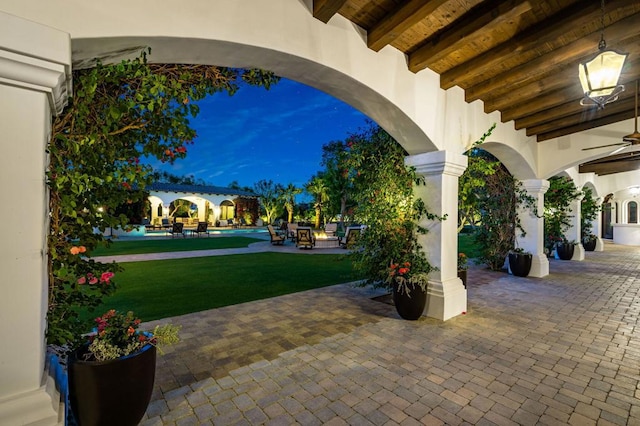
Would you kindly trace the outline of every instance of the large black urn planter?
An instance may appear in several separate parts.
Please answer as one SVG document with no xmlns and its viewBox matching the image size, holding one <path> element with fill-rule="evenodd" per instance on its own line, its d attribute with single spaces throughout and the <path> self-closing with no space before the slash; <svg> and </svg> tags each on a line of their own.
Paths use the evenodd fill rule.
<svg viewBox="0 0 640 426">
<path fill-rule="evenodd" d="M 508 257 L 509 259 L 509 266 L 511 273 L 515 276 L 521 277 L 525 277 L 529 274 L 531 267 L 532 259 L 532 255 L 527 253 L 509 253 Z"/>
<path fill-rule="evenodd" d="M 409 291 L 408 295 L 406 291 L 400 292 L 398 283 L 393 283 L 393 298 L 394 304 L 398 313 L 403 319 L 410 320 L 416 320 L 421 317 L 425 309 L 427 293 L 421 287 L 417 285 Z M 412 288 L 410 284 L 408 288 Z"/>
<path fill-rule="evenodd" d="M 596 246 L 596 239 L 587 239 L 583 240 L 583 246 L 586 252 L 587 251 L 594 251 Z"/>
<path fill-rule="evenodd" d="M 114 426 L 137 426 L 144 415 L 151 398 L 155 376 L 156 358 L 156 348 L 152 345 L 145 345 L 142 350 L 128 356 L 108 361 L 83 361 L 82 356 L 87 350 L 87 345 L 70 354 L 68 372 L 70 406 L 78 426 Z"/>
<path fill-rule="evenodd" d="M 556 252 L 558 255 L 559 259 L 564 260 L 571 260 L 573 256 L 575 247 L 575 244 L 571 243 L 558 243 L 556 246 Z"/>
</svg>

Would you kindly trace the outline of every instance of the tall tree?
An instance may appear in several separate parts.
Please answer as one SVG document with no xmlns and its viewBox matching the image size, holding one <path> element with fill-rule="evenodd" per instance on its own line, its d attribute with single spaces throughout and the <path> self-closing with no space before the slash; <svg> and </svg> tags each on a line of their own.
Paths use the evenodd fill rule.
<svg viewBox="0 0 640 426">
<path fill-rule="evenodd" d="M 279 196 L 281 190 L 281 184 L 276 184 L 271 180 L 264 180 L 264 179 L 255 183 L 253 192 L 257 195 L 263 208 L 264 208 L 267 218 L 267 223 L 271 224 L 280 203 Z"/>
<path fill-rule="evenodd" d="M 313 176 L 305 186 L 305 190 L 314 198 L 314 206 L 316 214 L 315 217 L 315 227 L 320 229 L 323 208 L 329 197 L 328 192 L 329 189 L 326 184 L 322 173 Z"/>
<path fill-rule="evenodd" d="M 324 177 L 325 183 L 328 188 L 328 201 L 326 211 L 330 216 L 340 215 L 340 223 L 343 223 L 346 214 L 349 201 L 352 197 L 353 187 L 349 174 L 347 159 L 349 150 L 352 146 L 355 140 L 354 136 L 350 136 L 346 142 L 336 141 L 331 142 L 323 146 L 322 164 L 325 168 Z"/>
<path fill-rule="evenodd" d="M 287 211 L 288 215 L 288 221 L 290 224 L 293 220 L 294 210 L 296 203 L 296 195 L 297 195 L 302 193 L 302 189 L 297 187 L 290 182 L 286 187 L 280 187 L 280 192 L 279 197 L 284 206 Z"/>
</svg>

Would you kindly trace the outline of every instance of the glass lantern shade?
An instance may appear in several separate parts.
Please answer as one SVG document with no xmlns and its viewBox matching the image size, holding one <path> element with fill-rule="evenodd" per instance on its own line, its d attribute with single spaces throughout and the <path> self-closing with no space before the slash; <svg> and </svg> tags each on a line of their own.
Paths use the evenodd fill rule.
<svg viewBox="0 0 640 426">
<path fill-rule="evenodd" d="M 592 99 L 599 98 L 604 98 L 617 95 L 620 91 L 618 84 L 618 80 L 622 70 L 627 54 L 621 54 L 611 50 L 607 50 L 599 53 L 596 57 L 589 61 L 579 65 L 579 77 L 585 96 Z"/>
</svg>

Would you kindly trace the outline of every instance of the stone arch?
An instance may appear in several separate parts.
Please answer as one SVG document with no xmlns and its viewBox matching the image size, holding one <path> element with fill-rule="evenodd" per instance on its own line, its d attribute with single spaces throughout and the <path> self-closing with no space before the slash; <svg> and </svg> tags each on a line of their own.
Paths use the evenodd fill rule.
<svg viewBox="0 0 640 426">
<path fill-rule="evenodd" d="M 514 177 L 520 180 L 533 179 L 537 178 L 536 172 L 524 155 L 518 151 L 513 147 L 501 142 L 491 142 L 484 142 L 480 147 L 490 153 L 501 161 Z"/>
</svg>

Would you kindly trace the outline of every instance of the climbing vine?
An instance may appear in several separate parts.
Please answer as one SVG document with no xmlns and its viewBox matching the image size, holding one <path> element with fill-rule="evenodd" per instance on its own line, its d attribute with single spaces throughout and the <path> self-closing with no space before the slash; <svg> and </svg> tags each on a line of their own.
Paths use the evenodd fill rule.
<svg viewBox="0 0 640 426">
<path fill-rule="evenodd" d="M 205 65 L 148 64 L 146 50 L 138 58 L 111 65 L 97 64 L 95 68 L 73 71 L 74 95 L 61 115 L 55 118 L 48 147 L 50 161 L 46 175 L 49 189 L 50 230 L 47 243 L 49 284 L 47 340 L 51 343 L 60 344 L 73 341 L 86 330 L 79 322 L 79 309 L 92 309 L 100 304 L 103 296 L 112 292 L 115 286 L 114 274 L 122 269 L 116 264 L 102 264 L 91 259 L 91 253 L 98 245 L 109 243 L 102 234 L 109 228 L 131 229 L 126 216 L 118 213 L 121 206 L 141 202 L 146 185 L 150 183 L 152 168 L 139 160 L 145 157 L 156 158 L 166 163 L 186 157 L 188 146 L 198 137 L 188 121 L 199 113 L 197 101 L 218 92 L 233 94 L 238 90 L 240 81 L 268 88 L 279 80 L 272 73 L 256 70 L 244 71 Z"/>
</svg>

